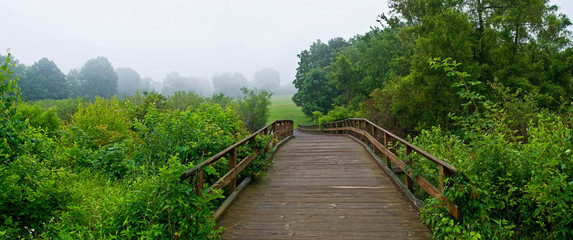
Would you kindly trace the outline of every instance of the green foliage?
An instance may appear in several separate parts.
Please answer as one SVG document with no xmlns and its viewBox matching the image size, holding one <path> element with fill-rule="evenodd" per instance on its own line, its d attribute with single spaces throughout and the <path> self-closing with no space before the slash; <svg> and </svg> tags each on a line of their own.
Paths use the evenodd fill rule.
<svg viewBox="0 0 573 240">
<path fill-rule="evenodd" d="M 51 135 L 54 135 L 60 128 L 61 122 L 54 108 L 50 108 L 46 110 L 37 104 L 24 103 L 20 103 L 18 107 L 15 119 L 19 119 L 21 121 L 27 121 L 31 127 L 39 128 L 44 130 Z"/>
<path fill-rule="evenodd" d="M 251 150 L 246 152 L 242 151 L 244 155 L 248 155 L 254 153 L 255 150 L 260 152 L 257 158 L 253 160 L 243 172 L 238 176 L 241 178 L 247 175 L 256 178 L 266 173 L 267 170 L 274 161 L 272 157 L 271 151 L 271 147 L 267 145 L 269 145 L 272 140 L 273 142 L 273 136 L 259 135 L 251 142 L 246 146 Z M 267 149 L 266 153 L 263 153 L 266 147 Z"/>
<path fill-rule="evenodd" d="M 193 92 L 189 92 L 177 91 L 167 97 L 165 104 L 167 109 L 176 109 L 184 111 L 184 110 L 197 108 L 200 104 L 205 102 L 204 99 L 197 94 Z"/>
<path fill-rule="evenodd" d="M 444 210 L 441 204 L 434 200 L 429 200 L 421 215 L 422 220 L 433 229 L 435 237 L 450 239 L 482 238 L 487 239 L 568 239 L 573 236 L 571 215 L 573 203 L 573 163 L 570 151 L 573 147 L 571 126 L 559 116 L 545 112 L 538 112 L 534 121 L 530 120 L 526 130 L 528 141 L 523 143 L 516 130 L 511 129 L 513 114 L 523 115 L 520 108 L 504 108 L 492 103 L 474 90 L 463 78 L 467 75 L 451 68 L 457 64 L 447 61 L 440 63 L 433 62 L 434 66 L 446 68 L 450 75 L 456 75 L 459 81 L 455 86 L 461 90 L 457 93 L 468 102 L 463 106 L 467 109 L 475 108 L 464 116 L 452 116 L 462 130 L 461 138 L 436 128 L 424 132 L 414 140 L 415 144 L 452 163 L 458 170 L 458 175 L 448 180 L 453 183 L 453 187 L 446 190 L 445 196 L 461 206 L 462 212 L 460 220 L 453 220 Z M 420 160 L 414 167 L 429 172 Z M 522 105 L 523 101 L 516 104 Z"/>
<path fill-rule="evenodd" d="M 20 99 L 20 94 L 16 79 L 11 78 L 14 66 L 11 62 L 11 56 L 9 52 L 7 57 L 0 65 L 0 146 L 0 163 L 5 164 L 9 163 L 17 156 L 23 152 L 24 145 L 28 141 L 26 134 L 28 131 L 28 127 L 26 122 L 15 118 L 16 112 L 16 106 Z"/>
<path fill-rule="evenodd" d="M 269 117 L 271 101 L 270 100 L 272 93 L 266 90 L 250 89 L 242 88 L 243 95 L 244 95 L 238 104 L 237 110 L 241 116 L 246 126 L 249 131 L 253 132 L 265 126 Z"/>
<path fill-rule="evenodd" d="M 131 121 L 128 117 L 124 109 L 120 107 L 120 103 L 116 96 L 108 100 L 96 96 L 94 103 L 81 103 L 78 108 L 77 112 L 72 117 L 72 124 L 67 126 L 69 134 L 66 138 L 69 143 L 75 142 L 85 147 L 93 149 L 97 149 L 108 144 L 120 142 L 132 135 L 131 130 Z"/>
<path fill-rule="evenodd" d="M 170 156 L 178 155 L 184 163 L 195 162 L 206 157 L 213 155 L 230 145 L 244 135 L 245 131 L 244 127 L 239 120 L 236 113 L 233 109 L 224 109 L 217 105 L 210 105 L 202 104 L 198 109 L 182 111 L 176 110 L 161 112 L 154 110 L 150 111 L 146 116 L 143 122 L 136 125 L 137 131 L 144 143 L 144 159 L 150 163 L 165 163 Z"/>
<path fill-rule="evenodd" d="M 20 233 L 27 232 L 33 237 L 38 232 L 45 228 L 45 224 L 59 211 L 65 209 L 66 205 L 71 199 L 69 194 L 71 190 L 67 187 L 69 183 L 68 172 L 63 169 L 53 168 L 46 162 L 39 161 L 36 157 L 27 155 L 19 158 L 11 163 L 8 167 L 0 166 L 0 188 L 2 189 L 0 199 L 0 235 L 4 238 L 17 238 Z"/>
<path fill-rule="evenodd" d="M 313 112 L 313 116 L 314 122 L 319 124 L 320 128 L 321 130 L 324 123 L 339 121 L 350 118 L 358 118 L 363 116 L 360 112 L 354 111 L 348 108 L 344 107 L 337 106 L 332 110 L 327 113 L 329 114 L 323 115 L 322 113 L 317 111 Z"/>
<path fill-rule="evenodd" d="M 329 83 L 325 70 L 313 69 L 302 77 L 301 78 L 301 82 L 299 86 L 299 92 L 293 96 L 293 100 L 298 106 L 302 106 L 302 110 L 306 115 L 311 116 L 313 111 L 319 111 L 323 113 L 326 113 L 334 107 L 332 106 L 335 93 L 335 88 Z"/>
<path fill-rule="evenodd" d="M 143 121 L 147 113 L 152 109 L 157 109 L 161 110 L 165 109 L 165 104 L 166 98 L 162 95 L 154 91 L 150 92 L 140 92 L 139 89 L 136 93 L 128 97 L 126 97 L 122 103 L 127 110 L 129 118 L 140 121 Z"/>
<path fill-rule="evenodd" d="M 80 98 L 73 99 L 67 98 L 68 99 L 55 100 L 49 99 L 41 100 L 33 102 L 27 102 L 30 104 L 41 107 L 46 111 L 51 110 L 49 109 L 54 109 L 57 115 L 60 120 L 67 123 L 71 122 L 71 116 L 76 112 L 78 107 L 84 100 Z"/>
<path fill-rule="evenodd" d="M 300 60 L 298 66 L 295 80 L 292 82 L 299 91 L 292 97 L 295 104 L 302 107 L 304 113 L 308 116 L 312 116 L 312 112 L 319 111 L 326 114 L 332 107 L 333 102 L 337 95 L 336 89 L 332 82 L 327 77 L 327 68 L 333 61 L 335 54 L 343 48 L 350 45 L 344 39 L 340 38 L 331 39 L 327 45 L 319 40 L 311 45 L 309 50 L 302 51 L 298 56 Z"/>
</svg>

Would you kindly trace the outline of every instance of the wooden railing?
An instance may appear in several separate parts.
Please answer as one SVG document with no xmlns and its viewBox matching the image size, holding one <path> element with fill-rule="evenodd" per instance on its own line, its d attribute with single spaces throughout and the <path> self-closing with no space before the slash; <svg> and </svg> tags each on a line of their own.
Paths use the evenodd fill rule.
<svg viewBox="0 0 573 240">
<path fill-rule="evenodd" d="M 228 155 L 228 169 L 227 173 L 215 182 L 207 191 L 208 193 L 215 189 L 221 189 L 228 186 L 228 193 L 231 194 L 236 190 L 236 178 L 242 170 L 246 168 L 260 153 L 264 154 L 275 146 L 276 143 L 292 135 L 293 133 L 293 120 L 277 120 L 237 142 L 206 160 L 198 164 L 192 168 L 184 172 L 180 177 L 180 181 L 184 181 L 190 179 L 191 184 L 194 184 L 195 191 L 199 196 L 202 193 L 204 185 L 204 168 L 215 163 L 223 157 Z M 254 153 L 237 162 L 237 156 L 239 147 L 255 140 L 258 135 L 268 135 L 273 136 L 273 140 L 268 143 L 263 149 L 249 149 L 254 151 Z"/>
<path fill-rule="evenodd" d="M 445 185 L 445 179 L 455 174 L 457 169 L 446 162 L 432 155 L 397 136 L 378 126 L 366 119 L 347 119 L 336 122 L 324 123 L 321 129 L 318 124 L 312 125 L 298 125 L 298 129 L 305 132 L 322 133 L 347 134 L 353 136 L 364 143 L 372 146 L 374 153 L 385 160 L 385 167 L 392 168 L 392 162 L 405 173 L 405 184 L 408 190 L 413 193 L 414 182 L 432 197 L 437 198 L 444 204 L 450 213 L 455 219 L 459 219 L 460 215 L 460 208 L 442 195 Z M 403 146 L 405 155 L 409 155 L 414 151 L 426 159 L 439 166 L 439 188 L 435 187 L 432 183 L 422 176 L 413 173 L 412 168 L 415 163 L 407 158 L 405 160 L 399 159 L 397 155 L 389 149 L 389 143 L 398 143 Z M 416 178 L 412 179 L 413 175 Z"/>
</svg>

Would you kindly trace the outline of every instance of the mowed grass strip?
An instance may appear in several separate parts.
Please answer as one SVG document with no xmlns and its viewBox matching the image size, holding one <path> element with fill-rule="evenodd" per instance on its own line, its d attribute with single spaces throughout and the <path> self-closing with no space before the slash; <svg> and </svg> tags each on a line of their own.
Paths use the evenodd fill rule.
<svg viewBox="0 0 573 240">
<path fill-rule="evenodd" d="M 271 98 L 272 105 L 271 103 L 270 116 L 268 122 L 269 123 L 275 120 L 284 119 L 290 119 L 294 121 L 295 129 L 299 123 L 304 123 L 308 124 L 312 122 L 312 118 L 308 117 L 302 112 L 301 107 L 297 107 L 292 100 L 293 95 L 273 95 Z"/>
</svg>

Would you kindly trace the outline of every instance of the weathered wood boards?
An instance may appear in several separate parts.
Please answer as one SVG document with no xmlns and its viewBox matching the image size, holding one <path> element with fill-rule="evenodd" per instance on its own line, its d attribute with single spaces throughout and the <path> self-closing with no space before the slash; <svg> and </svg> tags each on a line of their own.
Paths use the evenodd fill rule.
<svg viewBox="0 0 573 240">
<path fill-rule="evenodd" d="M 413 193 L 413 186 L 414 182 L 431 196 L 437 198 L 443 203 L 450 213 L 455 219 L 459 219 L 461 212 L 460 208 L 449 200 L 445 196 L 441 195 L 444 190 L 446 178 L 456 174 L 456 169 L 448 163 L 440 159 L 378 126 L 366 119 L 356 118 L 352 118 L 335 122 L 324 123 L 321 130 L 318 124 L 310 125 L 299 125 L 299 129 L 306 132 L 319 133 L 344 134 L 348 134 L 365 144 L 369 145 L 384 157 L 388 168 L 392 168 L 392 162 L 405 174 L 405 179 L 404 183 L 410 194 Z M 414 151 L 428 160 L 439 166 L 439 189 L 423 177 L 419 175 L 412 179 L 415 175 L 406 167 L 416 164 L 407 159 L 399 159 L 396 154 L 388 149 L 390 140 L 400 143 L 404 148 L 404 155 L 408 155 Z"/>
<path fill-rule="evenodd" d="M 310 135 L 303 134 L 296 132 L 295 138 L 283 145 L 276 153 L 276 161 L 270 171 L 269 175 L 250 185 L 241 195 L 220 221 L 218 225 L 226 228 L 223 234 L 223 239 L 429 239 L 431 235 L 427 229 L 419 223 L 417 213 L 379 168 L 370 155 L 357 143 L 345 136 Z"/>
</svg>

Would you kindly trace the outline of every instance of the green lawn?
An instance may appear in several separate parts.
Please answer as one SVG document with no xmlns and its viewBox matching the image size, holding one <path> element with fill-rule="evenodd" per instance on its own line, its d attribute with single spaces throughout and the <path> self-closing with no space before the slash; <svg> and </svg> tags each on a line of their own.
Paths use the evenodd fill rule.
<svg viewBox="0 0 573 240">
<path fill-rule="evenodd" d="M 269 123 L 275 120 L 284 119 L 290 119 L 294 121 L 294 125 L 296 129 L 297 124 L 302 123 L 307 123 L 307 124 L 312 122 L 312 118 L 308 117 L 302 112 L 301 107 L 297 107 L 292 100 L 292 95 L 274 95 L 270 98 L 272 102 L 270 112 Z"/>
</svg>

